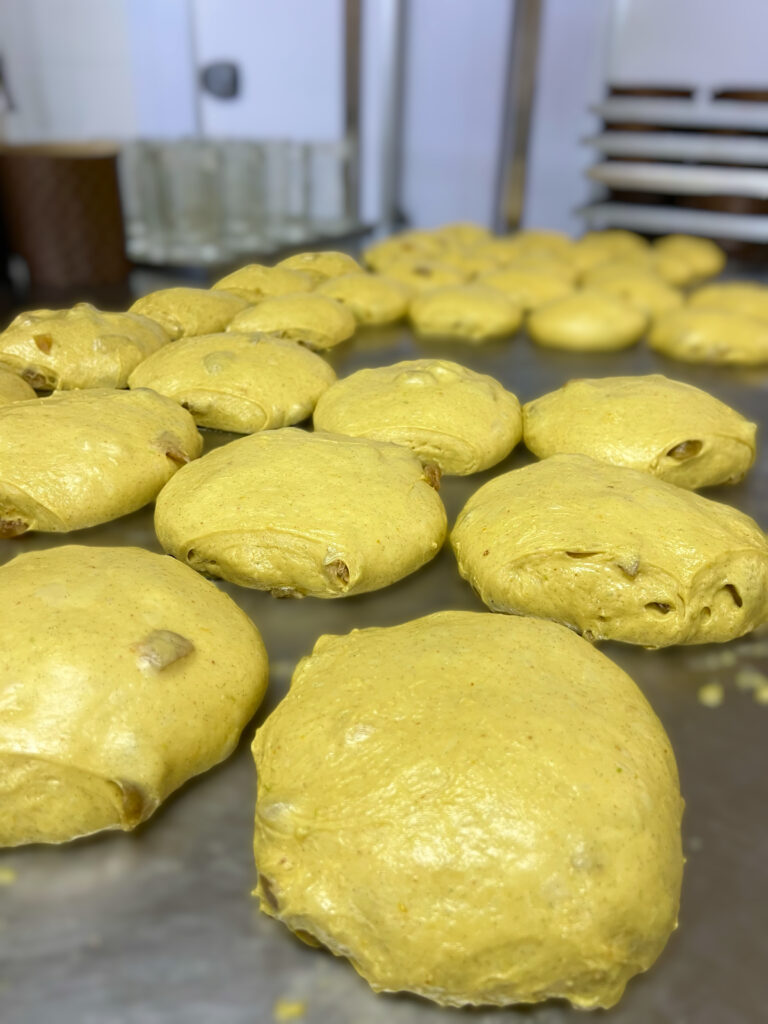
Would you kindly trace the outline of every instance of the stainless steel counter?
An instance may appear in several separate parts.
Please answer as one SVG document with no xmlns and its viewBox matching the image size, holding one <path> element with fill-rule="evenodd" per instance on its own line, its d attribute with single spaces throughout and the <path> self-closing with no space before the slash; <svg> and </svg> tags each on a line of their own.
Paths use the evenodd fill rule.
<svg viewBox="0 0 768 1024">
<path fill-rule="evenodd" d="M 345 962 L 304 946 L 281 925 L 259 914 L 248 894 L 255 881 L 250 845 L 255 781 L 247 747 L 255 728 L 285 692 L 294 665 L 321 633 L 392 624 L 441 608 L 481 609 L 446 548 L 432 564 L 388 590 L 345 600 L 277 601 L 263 594 L 224 585 L 261 628 L 272 660 L 268 699 L 231 760 L 187 785 L 135 834 L 109 834 L 61 847 L 33 847 L 0 853 L 0 1023 L 15 1024 L 265 1024 L 294 1009 L 307 1024 L 411 1024 L 462 1020 L 476 1024 L 561 1024 L 578 1019 L 575 1012 L 557 1003 L 529 1010 L 443 1010 L 408 996 L 375 996 Z M 768 634 L 730 644 L 738 664 L 723 668 L 718 661 L 724 647 L 694 647 L 651 652 L 612 643 L 603 647 L 643 688 L 673 739 L 687 805 L 684 826 L 687 859 L 680 927 L 653 970 L 631 982 L 623 1001 L 605 1017 L 615 1024 L 752 1024 L 768 1019 L 768 711 L 734 683 L 739 667 L 768 665 Z M 362 334 L 332 356 L 339 373 L 425 354 L 442 355 L 496 376 L 526 401 L 574 377 L 659 371 L 706 388 L 762 424 L 762 442 L 768 434 L 768 371 L 731 371 L 671 363 L 641 347 L 608 356 L 576 356 L 537 349 L 524 337 L 480 347 L 415 342 L 405 328 Z M 40 535 L 0 543 L 0 563 L 20 552 L 59 543 L 138 544 L 158 551 L 149 509 L 113 523 L 64 537 Z M 745 483 L 710 495 L 739 506 L 768 527 L 768 447 Z M 444 479 L 442 493 L 452 519 L 470 493 L 491 476 L 529 460 L 520 450 L 505 463 L 478 477 Z M 723 706 L 706 708 L 697 698 L 698 687 L 715 679 L 726 686 Z M 208 432 L 208 447 L 227 439 Z"/>
</svg>

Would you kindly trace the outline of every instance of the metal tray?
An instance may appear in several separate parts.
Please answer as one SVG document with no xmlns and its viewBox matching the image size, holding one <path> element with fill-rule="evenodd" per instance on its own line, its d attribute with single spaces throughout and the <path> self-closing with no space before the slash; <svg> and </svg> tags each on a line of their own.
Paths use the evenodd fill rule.
<svg viewBox="0 0 768 1024">
<path fill-rule="evenodd" d="M 322 633 L 344 633 L 355 627 L 394 624 L 441 608 L 482 608 L 458 574 L 449 548 L 429 565 L 392 588 L 345 600 L 277 601 L 264 594 L 223 585 L 262 629 L 272 663 L 269 697 L 231 760 L 181 788 L 137 833 L 111 833 L 64 846 L 20 848 L 0 856 L 0 1022 L 9 1024 L 266 1024 L 294 1010 L 306 1024 L 421 1024 L 463 1020 L 470 1024 L 566 1024 L 578 1015 L 560 1002 L 519 1010 L 444 1010 L 413 997 L 374 995 L 346 962 L 302 945 L 282 925 L 259 914 L 249 894 L 255 881 L 251 842 L 255 779 L 248 748 L 253 732 L 286 690 L 293 667 Z M 768 1019 L 768 754 L 768 710 L 734 685 L 738 667 L 768 663 L 768 637 L 755 635 L 726 647 L 692 647 L 650 652 L 626 645 L 607 644 L 602 648 L 639 683 L 667 728 L 676 751 L 687 808 L 684 820 L 686 865 L 680 926 L 652 971 L 630 983 L 622 1002 L 604 1018 L 617 1024 L 751 1024 Z M 405 328 L 363 332 L 331 356 L 339 373 L 422 355 L 442 355 L 498 377 L 524 401 L 559 386 L 571 377 L 660 372 L 706 388 L 767 427 L 768 372 L 685 366 L 662 359 L 643 346 L 610 355 L 575 355 L 537 349 L 524 336 L 480 346 L 416 341 Z M 157 551 L 150 508 L 117 521 L 70 536 L 38 535 L 0 543 L 0 563 L 20 552 L 61 543 L 144 546 Z M 768 525 L 768 452 L 764 449 L 746 482 L 712 493 Z M 531 460 L 521 449 L 502 465 L 477 477 L 444 479 L 442 491 L 451 520 L 472 491 L 491 476 Z M 723 706 L 706 708 L 697 698 L 698 688 L 716 678 L 726 687 Z M 736 653 L 735 666 L 720 664 L 724 649 Z M 208 448 L 228 439 L 208 431 Z"/>
</svg>

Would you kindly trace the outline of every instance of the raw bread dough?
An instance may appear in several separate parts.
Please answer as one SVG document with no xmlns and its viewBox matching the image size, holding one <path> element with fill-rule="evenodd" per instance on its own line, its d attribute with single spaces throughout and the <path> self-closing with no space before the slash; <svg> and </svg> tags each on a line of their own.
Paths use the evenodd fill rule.
<svg viewBox="0 0 768 1024">
<path fill-rule="evenodd" d="M 535 342 L 547 347 L 579 351 L 607 351 L 625 348 L 637 342 L 644 332 L 647 322 L 647 316 L 634 306 L 600 291 L 581 291 L 552 302 L 533 311 L 527 319 L 527 330 Z"/>
<path fill-rule="evenodd" d="M 729 641 L 748 632 L 768 617 L 768 542 L 756 522 L 737 510 L 632 469 L 608 465 L 581 455 L 559 455 L 490 480 L 469 499 L 458 518 L 451 537 L 462 577 L 468 579 L 481 598 L 492 610 L 534 615 L 557 620 L 593 639 L 613 639 L 654 647 L 681 644 Z"/>
<path fill-rule="evenodd" d="M 131 376 L 129 383 L 132 388 L 143 387 L 150 388 L 179 403 L 190 412 L 199 426 L 241 433 L 247 433 L 299 423 L 310 415 L 320 394 L 336 379 L 335 372 L 325 360 L 301 345 L 268 335 L 242 335 L 227 332 L 185 339 L 168 346 L 140 365 Z"/>
<path fill-rule="evenodd" d="M 32 387 L 17 374 L 0 366 L 0 406 L 20 401 L 35 399 L 36 394 Z"/>
<path fill-rule="evenodd" d="M 364 273 L 363 268 L 350 256 L 344 253 L 333 251 L 320 251 L 295 254 L 282 260 L 275 266 L 279 269 L 286 269 L 298 271 L 310 277 L 314 285 L 320 284 L 323 280 L 352 273 Z"/>
<path fill-rule="evenodd" d="M 697 289 L 690 297 L 690 305 L 698 309 L 710 309 L 721 312 L 731 312 L 754 317 L 761 320 L 768 320 L 768 287 L 757 283 L 738 281 L 731 281 L 710 285 Z"/>
<path fill-rule="evenodd" d="M 266 299 L 237 315 L 228 326 L 227 330 L 239 333 L 262 332 L 304 344 L 314 349 L 325 350 L 335 346 L 352 336 L 356 326 L 355 318 L 344 305 L 324 295 L 313 293 L 295 293 Z"/>
<path fill-rule="evenodd" d="M 549 302 L 571 294 L 574 289 L 569 281 L 560 276 L 540 269 L 523 266 L 508 266 L 479 277 L 478 283 L 501 291 L 518 307 L 527 312 Z"/>
<path fill-rule="evenodd" d="M 156 291 L 139 298 L 131 307 L 131 311 L 142 314 L 158 322 L 173 340 L 183 337 L 201 335 L 223 331 L 235 315 L 250 305 L 247 300 L 229 291 L 186 287 L 175 287 Z"/>
<path fill-rule="evenodd" d="M 67 546 L 24 554 L 0 568 L 0 600 L 5 609 L 13 608 L 13 626 L 0 650 L 0 806 L 0 846 L 66 841 L 106 829 L 130 830 L 149 817 L 173 789 L 227 757 L 262 699 L 267 679 L 267 657 L 258 630 L 231 599 L 183 565 L 143 549 Z"/>
<path fill-rule="evenodd" d="M 695 488 L 736 482 L 742 479 L 754 461 L 756 425 L 709 394 L 690 385 L 658 375 L 570 380 L 565 386 L 524 405 L 524 434 L 527 447 L 540 458 L 566 453 L 580 453 L 613 464 L 644 471 L 682 487 Z"/>
<path fill-rule="evenodd" d="M 328 279 L 317 288 L 317 294 L 323 295 L 341 303 L 351 312 L 359 324 L 368 325 L 379 325 L 397 321 L 405 315 L 411 293 L 410 289 L 399 281 L 377 274 L 363 274 L 355 273 Z"/>
<path fill-rule="evenodd" d="M 387 267 L 394 261 L 413 257 L 428 262 L 435 259 L 439 260 L 446 248 L 446 239 L 426 231 L 410 231 L 391 236 L 375 243 L 363 251 L 363 257 L 367 266 L 375 271 L 387 272 Z"/>
<path fill-rule="evenodd" d="M 198 457 L 203 445 L 191 415 L 169 399 L 148 390 L 126 391 L 93 389 L 60 393 L 35 401 L 0 407 L 0 536 L 17 536 L 28 531 L 63 532 L 84 528 L 125 515 L 151 502 L 180 465 Z"/>
<path fill-rule="evenodd" d="M 414 329 L 423 336 L 455 338 L 475 343 L 512 334 L 520 324 L 522 317 L 521 311 L 502 291 L 480 284 L 438 288 L 416 296 L 411 303 L 409 313 Z"/>
<path fill-rule="evenodd" d="M 609 257 L 593 266 L 587 268 L 582 277 L 582 283 L 588 288 L 602 283 L 604 279 L 630 275 L 637 273 L 650 274 L 673 287 L 683 287 L 692 283 L 696 277 L 696 271 L 692 264 L 675 255 L 656 250 L 650 250 L 645 252 L 631 253 L 621 256 Z"/>
<path fill-rule="evenodd" d="M 466 475 L 488 468 L 507 456 L 521 438 L 522 420 L 518 399 L 493 378 L 445 360 L 417 359 L 373 369 L 363 369 L 337 382 L 320 399 L 313 415 L 316 429 L 402 444 L 414 451 L 423 461 L 435 462 L 445 474 Z"/>
<path fill-rule="evenodd" d="M 585 274 L 583 281 L 584 286 L 613 296 L 639 309 L 650 317 L 655 317 L 683 305 L 683 297 L 681 292 L 665 282 L 661 277 L 651 271 L 637 270 L 617 271 L 613 273 L 604 273 L 602 268 L 612 266 L 606 263 Z"/>
<path fill-rule="evenodd" d="M 630 231 L 622 229 L 606 229 L 606 230 L 586 232 L 576 243 L 577 248 L 598 250 L 607 258 L 621 258 L 638 254 L 648 254 L 650 247 L 649 242 L 642 236 Z"/>
<path fill-rule="evenodd" d="M 690 264 L 694 271 L 696 280 L 715 276 L 721 272 L 726 262 L 725 252 L 714 242 L 709 239 L 695 236 L 680 234 L 672 234 L 657 239 L 654 243 L 653 248 L 658 253 L 678 259 L 685 263 Z"/>
<path fill-rule="evenodd" d="M 415 254 L 415 256 L 401 256 L 386 263 L 384 269 L 387 276 L 400 282 L 413 291 L 419 292 L 454 285 L 461 285 L 467 278 L 466 272 L 439 258 L 426 258 Z"/>
<path fill-rule="evenodd" d="M 650 346 L 666 355 L 682 361 L 696 363 L 755 365 L 768 362 L 768 323 L 746 314 L 722 311 L 718 309 L 686 307 L 666 314 L 655 321 L 648 339 Z"/>
<path fill-rule="evenodd" d="M 676 924 L 683 863 L 680 834 L 681 800 L 674 756 L 663 727 L 632 680 L 598 651 L 562 626 L 533 619 L 448 610 L 390 628 L 358 629 L 345 636 L 322 636 L 296 670 L 289 693 L 256 734 L 253 751 L 259 778 L 254 841 L 261 909 L 304 937 L 346 957 L 376 991 L 406 990 L 448 1005 L 531 1003 L 559 996 L 582 1008 L 614 1005 L 629 979 L 655 962 Z"/>
<path fill-rule="evenodd" d="M 67 310 L 37 310 L 18 315 L 0 336 L 0 364 L 18 373 L 34 388 L 42 390 L 106 387 L 124 387 L 130 373 L 142 360 L 168 342 L 168 334 L 153 320 L 135 313 L 114 313 L 101 311 L 88 303 L 80 303 Z"/>
<path fill-rule="evenodd" d="M 155 526 L 162 548 L 200 571 L 279 596 L 341 597 L 382 588 L 415 571 L 435 556 L 443 543 L 447 518 L 440 498 L 427 479 L 433 479 L 416 456 L 401 446 L 355 438 L 286 428 L 250 435 L 211 452 L 164 488 L 156 504 Z"/>
<path fill-rule="evenodd" d="M 268 297 L 296 292 L 312 291 L 313 279 L 308 274 L 280 267 L 271 267 L 258 264 L 251 264 L 241 268 L 219 280 L 213 287 L 217 290 L 224 290 L 245 299 L 248 303 L 255 304 Z"/>
<path fill-rule="evenodd" d="M 434 229 L 431 233 L 439 239 L 443 240 L 452 246 L 473 247 L 487 242 L 492 236 L 488 228 L 479 224 L 471 222 L 452 222 Z"/>
</svg>

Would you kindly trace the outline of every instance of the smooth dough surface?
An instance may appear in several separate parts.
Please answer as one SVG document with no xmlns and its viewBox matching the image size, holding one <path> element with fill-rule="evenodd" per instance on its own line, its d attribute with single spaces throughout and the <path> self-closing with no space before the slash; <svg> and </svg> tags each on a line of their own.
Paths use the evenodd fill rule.
<svg viewBox="0 0 768 1024">
<path fill-rule="evenodd" d="M 613 296 L 597 291 L 581 291 L 549 303 L 534 310 L 527 319 L 527 331 L 538 344 L 548 347 L 578 351 L 607 351 L 625 348 L 637 342 L 644 332 L 647 322 L 647 315 L 635 307 Z"/>
<path fill-rule="evenodd" d="M 446 241 L 451 245 L 470 247 L 484 243 L 492 237 L 491 233 L 487 227 L 473 222 L 453 222 L 442 225 L 431 232 L 435 237 Z"/>
<path fill-rule="evenodd" d="M 219 332 L 225 329 L 234 316 L 249 305 L 247 300 L 229 291 L 186 287 L 175 287 L 155 291 L 140 298 L 131 306 L 131 311 L 150 317 L 162 326 L 171 339 Z"/>
<path fill-rule="evenodd" d="M 405 445 L 426 462 L 434 462 L 444 474 L 467 475 L 488 468 L 506 457 L 522 436 L 522 419 L 518 399 L 493 378 L 445 360 L 419 359 L 371 369 L 362 369 L 339 381 L 322 395 L 313 416 L 316 429 L 335 433 L 365 437 Z"/>
<path fill-rule="evenodd" d="M 327 362 L 304 346 L 269 335 L 240 335 L 233 332 L 183 339 L 166 347 L 138 367 L 129 380 L 130 387 L 150 388 L 176 401 L 189 411 L 200 426 L 240 433 L 249 433 L 298 423 L 310 415 L 320 394 L 336 379 L 335 373 Z"/>
<path fill-rule="evenodd" d="M 684 362 L 743 365 L 756 365 L 768 362 L 768 323 L 755 317 L 735 312 L 727 312 L 716 309 L 693 307 L 687 307 L 668 313 L 657 319 L 651 330 L 648 340 L 651 347 L 664 354 Z"/>
<path fill-rule="evenodd" d="M 60 310 L 42 309 L 20 314 L 0 335 L 0 363 L 18 373 L 34 388 L 41 390 L 90 388 L 97 387 L 124 387 L 130 373 L 142 360 L 168 342 L 169 336 L 155 321 L 137 313 L 114 313 L 102 311 L 87 303 L 78 303 L 70 309 Z"/>
<path fill-rule="evenodd" d="M 305 273 L 280 267 L 271 267 L 258 264 L 250 264 L 237 270 L 214 283 L 214 289 L 230 292 L 253 304 L 272 296 L 313 290 L 313 278 Z"/>
<path fill-rule="evenodd" d="M 318 286 L 317 294 L 326 296 L 342 304 L 352 313 L 358 323 L 366 325 L 377 325 L 389 323 L 399 320 L 405 315 L 411 293 L 410 289 L 401 282 L 383 275 L 354 273 L 328 279 Z"/>
<path fill-rule="evenodd" d="M 0 406 L 20 401 L 31 400 L 37 397 L 33 388 L 19 375 L 0 366 Z"/>
<path fill-rule="evenodd" d="M 435 234 L 425 231 L 410 231 L 393 235 L 372 244 L 363 251 L 363 258 L 367 266 L 373 270 L 386 273 L 388 265 L 397 260 L 413 257 L 428 261 L 439 258 L 446 248 L 446 239 Z"/>
<path fill-rule="evenodd" d="M 180 466 L 199 456 L 203 444 L 190 414 L 172 401 L 150 390 L 120 391 L 106 388 L 57 393 L 47 398 L 0 407 L 0 536 L 17 536 L 28 531 L 63 532 L 84 528 L 125 515 L 150 503 Z"/>
<path fill-rule="evenodd" d="M 376 991 L 410 991 L 442 1004 L 509 1004 L 561 997 L 582 1008 L 614 1005 L 630 977 L 650 967 L 675 929 L 683 864 L 680 834 L 682 806 L 674 757 L 663 727 L 630 677 L 570 630 L 536 619 L 448 610 L 390 628 L 358 629 L 345 636 L 321 636 L 311 656 L 299 662 L 289 693 L 256 734 L 253 751 L 259 778 L 254 842 L 261 909 L 301 935 L 347 958 Z"/>
<path fill-rule="evenodd" d="M 351 273 L 364 273 L 363 269 L 357 261 L 345 253 L 333 251 L 321 251 L 295 254 L 280 261 L 276 266 L 277 268 L 298 271 L 310 278 L 314 285 L 320 284 L 323 280 Z"/>
<path fill-rule="evenodd" d="M 409 313 L 413 328 L 421 335 L 430 337 L 450 337 L 472 342 L 479 342 L 511 334 L 516 330 L 522 319 L 521 310 L 502 291 L 479 284 L 470 284 L 461 286 L 440 288 L 416 296 L 411 302 Z"/>
<path fill-rule="evenodd" d="M 66 546 L 21 555 L 0 568 L 0 599 L 5 609 L 13 608 L 13 629 L 0 648 L 0 804 L 0 847 L 39 842 L 59 843 L 106 829 L 130 830 L 149 817 L 173 789 L 227 757 L 262 699 L 267 679 L 267 655 L 257 629 L 232 600 L 207 581 L 174 560 L 136 548 Z"/>
<path fill-rule="evenodd" d="M 524 405 L 524 434 L 526 446 L 541 459 L 564 453 L 583 454 L 602 461 L 643 471 L 680 486 L 692 489 L 726 483 L 734 483 L 742 479 L 754 461 L 756 425 L 713 396 L 693 386 L 658 375 L 571 380 L 561 388 Z"/>
<path fill-rule="evenodd" d="M 768 320 L 768 287 L 757 283 L 738 281 L 730 281 L 701 287 L 692 293 L 689 300 L 691 307 L 699 309 L 710 309 L 722 312 L 731 312 L 754 317 L 764 321 Z"/>
<path fill-rule="evenodd" d="M 649 647 L 727 641 L 743 635 L 765 620 L 768 613 L 768 542 L 756 523 L 738 510 L 637 471 L 600 462 L 581 455 L 559 455 L 495 478 L 478 490 L 461 510 L 451 537 L 461 573 L 490 608 L 497 611 L 537 615 L 567 624 L 590 638 L 621 640 Z"/>
<path fill-rule="evenodd" d="M 239 333 L 260 332 L 270 334 L 320 350 L 332 348 L 351 337 L 355 331 L 356 321 L 349 309 L 333 299 L 313 292 L 308 294 L 296 293 L 268 298 L 237 315 L 226 329 Z"/>
<path fill-rule="evenodd" d="M 156 504 L 155 525 L 162 548 L 200 571 L 279 596 L 341 597 L 385 587 L 416 570 L 438 554 L 446 533 L 446 512 L 419 459 L 402 446 L 349 437 L 284 428 L 239 439 L 209 453 L 163 489 Z"/>
<path fill-rule="evenodd" d="M 514 266 L 509 266 L 481 276 L 478 283 L 491 287 L 503 292 L 517 307 L 527 312 L 549 302 L 571 294 L 573 289 L 570 282 L 557 275 L 540 269 Z"/>
<path fill-rule="evenodd" d="M 657 238 L 653 245 L 654 250 L 659 253 L 673 257 L 691 265 L 697 279 L 703 279 L 715 276 L 721 272 L 726 262 L 726 254 L 716 243 L 709 239 L 695 236 L 680 234 L 674 234 Z"/>
<path fill-rule="evenodd" d="M 584 286 L 613 296 L 639 309 L 650 317 L 654 317 L 683 306 L 683 297 L 681 292 L 665 282 L 662 278 L 650 271 L 636 270 L 628 270 L 609 274 L 589 272 L 583 277 Z M 601 271 L 603 267 L 598 267 L 595 271 Z"/>
</svg>

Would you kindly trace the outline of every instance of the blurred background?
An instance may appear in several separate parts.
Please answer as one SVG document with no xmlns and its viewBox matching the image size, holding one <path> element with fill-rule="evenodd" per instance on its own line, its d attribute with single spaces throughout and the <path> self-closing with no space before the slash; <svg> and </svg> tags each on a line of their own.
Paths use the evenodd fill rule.
<svg viewBox="0 0 768 1024">
<path fill-rule="evenodd" d="M 354 0 L 1 0 L 0 19 L 0 194 L 2 217 L 1 275 L 11 300 L 71 288 L 117 286 L 140 291 L 183 276 L 211 280 L 232 266 L 308 248 L 346 248 L 400 227 L 470 219 L 506 232 L 525 225 L 580 234 L 585 228 L 624 227 L 652 235 L 679 230 L 718 238 L 736 255 L 762 258 L 768 237 L 768 2 L 760 0 Z"/>
</svg>

